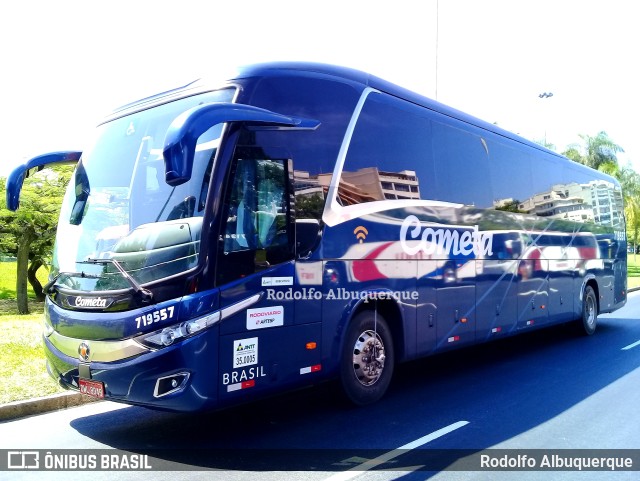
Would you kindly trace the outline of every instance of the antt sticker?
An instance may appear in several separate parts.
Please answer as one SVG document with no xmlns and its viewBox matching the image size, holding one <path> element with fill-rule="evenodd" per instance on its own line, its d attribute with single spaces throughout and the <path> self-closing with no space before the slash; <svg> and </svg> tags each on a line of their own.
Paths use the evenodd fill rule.
<svg viewBox="0 0 640 481">
<path fill-rule="evenodd" d="M 246 366 L 258 364 L 258 337 L 248 339 L 236 340 L 235 339 L 233 349 L 233 367 L 234 369 Z"/>
</svg>

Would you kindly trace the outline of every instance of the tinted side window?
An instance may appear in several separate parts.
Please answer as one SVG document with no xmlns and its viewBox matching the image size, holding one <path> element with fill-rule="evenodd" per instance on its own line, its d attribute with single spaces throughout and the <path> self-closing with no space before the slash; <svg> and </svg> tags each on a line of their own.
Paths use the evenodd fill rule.
<svg viewBox="0 0 640 481">
<path fill-rule="evenodd" d="M 525 204 L 534 193 L 532 178 L 532 162 L 530 156 L 525 152 L 517 150 L 495 141 L 488 141 L 491 166 L 491 179 L 494 195 L 494 208 L 512 212 L 524 212 L 527 207 Z"/>
<path fill-rule="evenodd" d="M 339 200 L 343 205 L 384 200 L 409 199 L 423 199 L 444 201 L 482 207 L 491 206 L 492 198 L 490 183 L 481 181 L 488 171 L 488 161 L 485 147 L 480 137 L 468 131 L 433 120 L 437 114 L 430 111 L 379 93 L 371 93 L 363 107 L 351 141 L 341 176 L 338 194 Z"/>
<path fill-rule="evenodd" d="M 346 205 L 389 199 L 432 199 L 436 185 L 431 150 L 431 123 L 424 115 L 423 109 L 378 93 L 371 93 L 368 97 L 356 125 L 342 171 L 338 192 L 339 203 Z"/>
<path fill-rule="evenodd" d="M 433 122 L 433 150 L 435 161 L 436 176 L 439 188 L 437 195 L 434 199 L 483 208 L 492 206 L 493 197 L 489 177 L 489 166 L 486 142 L 478 135 L 456 127 L 438 122 Z"/>
<path fill-rule="evenodd" d="M 250 99 L 239 99 L 239 101 L 249 103 L 278 113 L 312 119 L 320 121 L 320 126 L 313 131 L 295 130 L 260 130 L 253 132 L 254 140 L 257 145 L 277 146 L 287 151 L 287 155 L 293 160 L 293 181 L 296 198 L 296 218 L 321 220 L 325 198 L 341 145 L 348 125 L 360 95 L 360 91 L 349 84 L 323 78 L 297 77 L 275 77 L 263 78 L 254 86 Z"/>
</svg>

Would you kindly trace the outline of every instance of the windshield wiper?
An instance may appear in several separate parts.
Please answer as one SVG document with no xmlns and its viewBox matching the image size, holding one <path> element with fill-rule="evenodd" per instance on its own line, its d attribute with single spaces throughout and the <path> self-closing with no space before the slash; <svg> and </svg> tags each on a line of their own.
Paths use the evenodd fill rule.
<svg viewBox="0 0 640 481">
<path fill-rule="evenodd" d="M 55 275 L 53 279 L 45 284 L 43 287 L 43 291 L 47 294 L 53 294 L 55 291 L 56 283 L 59 278 L 63 276 L 72 277 L 77 277 L 93 279 L 99 279 L 101 276 L 90 274 L 83 272 L 65 272 L 61 271 Z"/>
<path fill-rule="evenodd" d="M 98 264 L 113 264 L 120 273 L 129 283 L 134 290 L 141 298 L 145 302 L 149 302 L 153 299 L 153 295 L 151 291 L 143 287 L 128 273 L 125 270 L 117 260 L 113 258 L 95 259 L 90 258 L 85 261 L 80 261 L 77 263 Z"/>
</svg>

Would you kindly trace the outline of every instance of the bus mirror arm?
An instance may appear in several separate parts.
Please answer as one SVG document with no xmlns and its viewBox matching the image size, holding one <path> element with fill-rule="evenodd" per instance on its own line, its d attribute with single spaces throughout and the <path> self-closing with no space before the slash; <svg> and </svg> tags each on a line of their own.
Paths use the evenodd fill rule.
<svg viewBox="0 0 640 481">
<path fill-rule="evenodd" d="M 184 112 L 173 120 L 165 135 L 163 153 L 165 164 L 165 179 L 168 185 L 175 186 L 183 184 L 191 178 L 197 140 L 205 131 L 218 124 L 228 122 L 245 122 L 249 124 L 270 128 L 315 129 L 320 125 L 318 121 L 287 116 L 249 105 L 229 103 L 211 103 L 194 107 Z"/>
<path fill-rule="evenodd" d="M 25 178 L 41 170 L 46 166 L 50 164 L 61 163 L 77 163 L 81 156 L 82 152 L 78 151 L 64 151 L 45 154 L 32 158 L 25 163 L 15 168 L 9 175 L 6 182 L 6 203 L 9 210 L 14 211 L 18 210 L 20 194 Z"/>
</svg>

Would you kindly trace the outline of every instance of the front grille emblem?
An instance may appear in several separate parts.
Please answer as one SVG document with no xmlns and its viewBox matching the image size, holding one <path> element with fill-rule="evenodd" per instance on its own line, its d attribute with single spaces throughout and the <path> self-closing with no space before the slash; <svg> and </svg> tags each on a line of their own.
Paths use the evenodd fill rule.
<svg viewBox="0 0 640 481">
<path fill-rule="evenodd" d="M 86 362 L 89 361 L 90 355 L 90 347 L 88 342 L 84 341 L 79 345 L 78 349 L 79 359 Z"/>
</svg>

